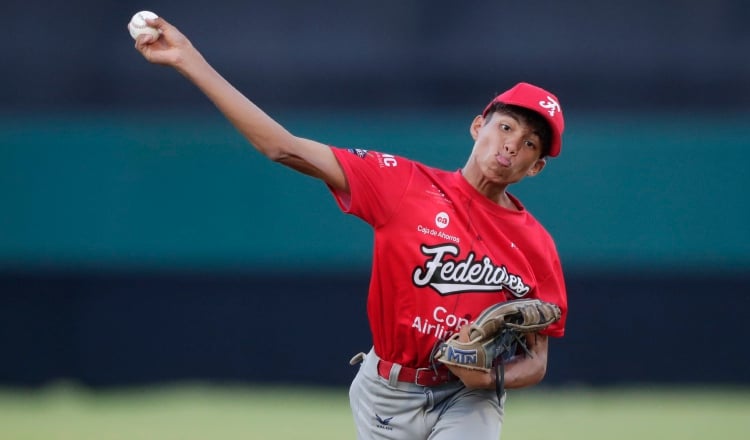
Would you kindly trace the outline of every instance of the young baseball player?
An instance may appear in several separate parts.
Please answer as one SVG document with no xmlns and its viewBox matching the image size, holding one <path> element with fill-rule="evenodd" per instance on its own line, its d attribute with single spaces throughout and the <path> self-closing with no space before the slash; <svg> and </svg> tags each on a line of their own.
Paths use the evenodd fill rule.
<svg viewBox="0 0 750 440">
<path fill-rule="evenodd" d="M 547 157 L 559 155 L 564 124 L 560 104 L 554 95 L 528 83 L 519 83 L 490 102 L 468 126 L 474 145 L 464 166 L 454 172 L 435 169 L 403 157 L 355 148 L 338 148 L 294 136 L 246 98 L 209 65 L 183 34 L 161 17 L 147 22 L 161 32 L 160 36 L 144 35 L 137 38 L 136 47 L 149 62 L 172 66 L 197 86 L 260 153 L 272 160 L 324 181 L 343 212 L 358 216 L 372 226 L 376 237 L 367 308 L 373 343 L 368 353 L 355 356 L 353 364 L 362 362 L 350 388 L 350 400 L 358 439 L 497 439 L 500 435 L 505 395 L 498 399 L 495 374 L 485 372 L 466 374 L 462 370 L 433 362 L 434 346 L 467 326 L 482 310 L 497 303 L 520 298 L 536 298 L 559 306 L 563 318 L 544 330 L 527 336 L 528 352 L 512 358 L 504 367 L 504 388 L 530 387 L 544 378 L 547 364 L 548 337 L 563 337 L 567 307 L 566 292 L 557 251 L 550 235 L 508 190 L 509 186 L 542 171 Z"/>
</svg>

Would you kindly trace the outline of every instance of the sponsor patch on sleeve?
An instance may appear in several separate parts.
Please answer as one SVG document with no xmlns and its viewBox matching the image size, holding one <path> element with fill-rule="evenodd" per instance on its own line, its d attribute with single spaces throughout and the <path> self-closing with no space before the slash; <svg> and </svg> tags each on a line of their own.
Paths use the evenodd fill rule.
<svg viewBox="0 0 750 440">
<path fill-rule="evenodd" d="M 354 148 L 350 148 L 346 150 L 351 153 L 356 155 L 361 158 L 365 158 L 368 154 L 368 150 L 364 149 Z"/>
</svg>

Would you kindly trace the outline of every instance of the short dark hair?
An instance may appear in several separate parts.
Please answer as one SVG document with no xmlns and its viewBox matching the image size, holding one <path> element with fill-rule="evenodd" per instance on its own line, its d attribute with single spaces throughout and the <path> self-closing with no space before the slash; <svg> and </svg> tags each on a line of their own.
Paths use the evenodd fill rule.
<svg viewBox="0 0 750 440">
<path fill-rule="evenodd" d="M 506 104 L 501 102 L 494 102 L 487 110 L 486 114 L 489 115 L 496 113 L 504 114 L 514 116 L 520 119 L 531 127 L 534 133 L 539 136 L 541 143 L 541 154 L 540 158 L 546 157 L 550 152 L 552 136 L 552 130 L 546 119 L 540 114 L 532 110 L 519 106 Z"/>
</svg>

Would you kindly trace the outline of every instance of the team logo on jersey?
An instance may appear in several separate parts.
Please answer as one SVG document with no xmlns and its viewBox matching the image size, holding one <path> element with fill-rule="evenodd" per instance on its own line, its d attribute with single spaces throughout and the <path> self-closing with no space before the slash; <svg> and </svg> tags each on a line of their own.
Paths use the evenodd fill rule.
<svg viewBox="0 0 750 440">
<path fill-rule="evenodd" d="M 448 258 L 458 256 L 460 252 L 458 246 L 451 244 L 441 244 L 435 246 L 421 245 L 420 249 L 423 254 L 430 258 L 421 266 L 414 269 L 413 274 L 413 283 L 420 287 L 430 287 L 443 296 L 467 292 L 494 292 L 507 290 L 517 297 L 524 297 L 531 289 L 523 280 L 521 276 L 509 272 L 505 265 L 495 265 L 489 257 L 478 258 L 472 250 L 464 260 L 456 260 Z"/>
</svg>

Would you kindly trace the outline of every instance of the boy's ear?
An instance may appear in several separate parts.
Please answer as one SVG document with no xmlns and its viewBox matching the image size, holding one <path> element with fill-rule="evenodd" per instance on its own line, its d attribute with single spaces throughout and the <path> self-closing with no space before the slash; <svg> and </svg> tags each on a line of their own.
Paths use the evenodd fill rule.
<svg viewBox="0 0 750 440">
<path fill-rule="evenodd" d="M 546 164 L 546 159 L 542 158 L 539 158 L 529 170 L 527 173 L 527 176 L 532 177 L 538 174 L 542 171 Z"/>
<path fill-rule="evenodd" d="M 485 123 L 485 119 L 482 115 L 477 115 L 472 122 L 470 126 L 470 131 L 472 138 L 476 141 L 479 131 L 484 124 Z"/>
</svg>

